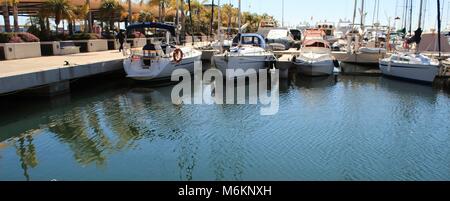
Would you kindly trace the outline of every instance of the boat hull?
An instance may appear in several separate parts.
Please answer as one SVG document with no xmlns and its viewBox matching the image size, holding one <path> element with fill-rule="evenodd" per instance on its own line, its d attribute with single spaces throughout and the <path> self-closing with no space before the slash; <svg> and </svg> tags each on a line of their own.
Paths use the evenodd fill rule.
<svg viewBox="0 0 450 201">
<path fill-rule="evenodd" d="M 429 83 L 433 82 L 439 71 L 439 66 L 433 65 L 408 64 L 403 64 L 391 63 L 384 61 L 380 61 L 380 66 L 379 64 L 380 69 L 384 75 L 410 80 Z"/>
<path fill-rule="evenodd" d="M 266 69 L 266 65 L 269 60 L 272 57 L 269 55 L 245 56 L 231 56 L 217 55 L 215 56 L 214 57 L 214 61 L 217 69 L 221 71 L 224 76 L 228 77 L 227 73 L 227 70 L 232 70 L 236 72 L 239 72 L 236 70 L 241 70 L 244 72 L 242 73 L 237 73 L 236 75 L 237 77 L 242 76 L 247 76 L 252 73 L 252 69 L 254 72 L 258 73 L 260 69 Z"/>
<path fill-rule="evenodd" d="M 141 61 L 133 61 L 129 58 L 125 59 L 123 63 L 126 74 L 127 72 L 127 77 L 136 80 L 142 81 L 155 80 L 170 79 L 173 73 L 175 76 L 174 71 L 178 69 L 186 69 L 190 74 L 194 73 L 194 65 L 195 61 L 201 61 L 201 54 L 197 54 L 197 55 L 184 59 L 178 64 L 167 59 L 163 59 L 159 61 L 158 65 L 153 65 L 150 67 L 144 67 Z"/>
<path fill-rule="evenodd" d="M 298 73 L 303 74 L 309 76 L 328 76 L 333 74 L 334 69 L 334 65 L 333 61 L 329 60 L 322 60 L 324 61 L 312 62 L 295 62 L 294 64 L 296 67 Z"/>
<path fill-rule="evenodd" d="M 358 53 L 354 54 L 345 52 L 333 52 L 332 54 L 337 60 L 345 63 L 358 64 L 375 65 L 379 64 L 379 60 L 385 57 L 385 53 Z"/>
</svg>

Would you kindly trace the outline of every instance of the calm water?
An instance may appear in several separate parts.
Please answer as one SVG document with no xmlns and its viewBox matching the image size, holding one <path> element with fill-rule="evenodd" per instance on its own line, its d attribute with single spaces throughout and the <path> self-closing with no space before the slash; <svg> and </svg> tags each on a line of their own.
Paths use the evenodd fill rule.
<svg viewBox="0 0 450 201">
<path fill-rule="evenodd" d="M 450 95 L 428 86 L 419 85 L 378 77 L 362 77 L 341 76 L 325 78 L 309 78 L 297 77 L 280 83 L 280 109 L 278 114 L 273 116 L 259 116 L 260 105 L 173 105 L 170 100 L 172 86 L 106 85 L 99 84 L 53 100 L 24 100 L 9 104 L 0 117 L 0 180 L 227 180 L 442 180 L 450 180 Z"/>
</svg>

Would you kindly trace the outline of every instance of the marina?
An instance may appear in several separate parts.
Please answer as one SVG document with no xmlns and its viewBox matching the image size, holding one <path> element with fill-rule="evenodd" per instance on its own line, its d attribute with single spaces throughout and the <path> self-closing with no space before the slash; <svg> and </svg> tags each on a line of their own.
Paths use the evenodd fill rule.
<svg viewBox="0 0 450 201">
<path fill-rule="evenodd" d="M 389 6 L 381 17 L 380 10 L 389 3 L 378 0 L 350 0 L 335 4 L 338 20 L 327 12 L 327 6 L 334 10 L 334 3 L 327 3 L 321 14 L 313 9 L 317 2 L 293 3 L 303 12 L 291 12 L 288 24 L 283 0 L 281 12 L 261 13 L 261 7 L 279 6 L 270 0 L 260 5 L 249 0 L 223 1 L 175 0 L 171 1 L 71 0 L 22 0 L 1 5 L 0 46 L 0 181 L 310 181 L 450 181 L 450 57 L 450 17 L 450 2 L 446 0 L 396 0 L 395 10 Z M 262 112 L 269 105 L 273 111 Z"/>
</svg>

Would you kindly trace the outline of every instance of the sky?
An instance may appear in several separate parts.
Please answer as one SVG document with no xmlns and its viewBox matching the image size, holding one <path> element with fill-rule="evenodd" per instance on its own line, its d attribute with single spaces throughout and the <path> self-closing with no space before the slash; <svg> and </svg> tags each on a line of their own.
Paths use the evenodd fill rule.
<svg viewBox="0 0 450 201">
<path fill-rule="evenodd" d="M 284 0 L 284 17 L 286 26 L 293 26 L 305 21 L 306 21 L 313 25 L 320 21 L 337 22 L 341 19 L 345 19 L 352 20 L 354 8 L 354 0 Z M 243 11 L 255 12 L 260 14 L 265 13 L 275 16 L 277 20 L 281 23 L 282 19 L 282 0 L 241 0 L 241 7 Z M 389 18 L 392 18 L 391 25 L 393 25 L 397 9 L 397 16 L 402 16 L 404 8 L 404 0 L 379 0 L 379 13 L 378 11 L 379 21 L 384 25 L 389 25 Z M 424 0 L 425 4 L 427 4 L 425 27 L 427 28 L 436 27 L 437 9 L 436 0 Z M 365 0 L 365 9 L 367 13 L 366 24 L 372 24 L 375 4 L 376 0 Z M 413 26 L 417 27 L 420 0 L 413 0 Z M 444 6 L 443 21 L 443 29 L 449 21 L 448 10 L 450 0 L 441 0 L 442 4 L 441 6 Z M 221 0 L 221 4 L 226 3 L 232 3 L 237 6 L 238 4 L 238 0 Z M 358 9 L 361 5 L 361 0 L 358 0 Z M 357 22 L 360 19 L 358 14 Z M 219 0 L 215 0 L 216 4 Z"/>
<path fill-rule="evenodd" d="M 354 0 L 284 0 L 284 26 L 295 26 L 303 22 L 307 22 L 314 26 L 319 21 L 337 22 L 341 19 L 345 19 L 352 20 L 354 7 Z M 281 24 L 283 11 L 282 0 L 241 0 L 241 5 L 242 11 L 247 11 L 260 14 L 267 13 L 275 17 Z M 397 9 L 397 16 L 401 17 L 404 9 L 404 0 L 380 0 L 379 13 L 379 21 L 384 25 L 389 25 L 389 18 L 391 18 L 391 25 L 393 25 Z M 436 27 L 437 10 L 436 0 L 423 0 L 426 2 L 425 27 L 427 29 Z M 365 9 L 367 13 L 366 24 L 372 24 L 373 20 L 374 8 L 376 0 L 365 0 Z M 441 0 L 444 10 L 442 15 L 443 19 L 443 28 L 450 23 L 449 14 L 450 0 Z M 413 29 L 417 28 L 418 12 L 420 0 L 413 0 Z M 220 0 L 221 4 L 232 3 L 237 7 L 239 0 Z M 212 0 L 199 0 L 210 4 Z M 4 24 L 2 16 L 0 18 L 0 24 Z M 360 4 L 362 0 L 358 0 L 358 8 L 360 8 Z M 22 18 L 20 23 L 24 23 L 26 20 Z M 216 5 L 219 0 L 215 0 Z M 138 2 L 141 0 L 132 0 Z M 359 22 L 359 14 L 357 20 Z"/>
</svg>

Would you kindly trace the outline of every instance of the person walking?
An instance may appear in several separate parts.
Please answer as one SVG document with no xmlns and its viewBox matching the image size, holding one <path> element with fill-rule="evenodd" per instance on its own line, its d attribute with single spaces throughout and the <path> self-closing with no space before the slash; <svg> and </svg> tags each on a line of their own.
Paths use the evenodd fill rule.
<svg viewBox="0 0 450 201">
<path fill-rule="evenodd" d="M 120 52 L 124 49 L 123 45 L 125 41 L 125 33 L 124 35 L 123 31 L 119 30 L 119 31 L 116 37 L 116 40 L 118 40 L 120 44 L 119 51 Z"/>
</svg>

